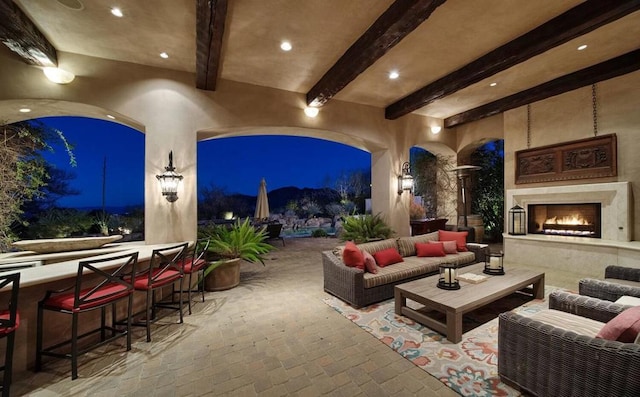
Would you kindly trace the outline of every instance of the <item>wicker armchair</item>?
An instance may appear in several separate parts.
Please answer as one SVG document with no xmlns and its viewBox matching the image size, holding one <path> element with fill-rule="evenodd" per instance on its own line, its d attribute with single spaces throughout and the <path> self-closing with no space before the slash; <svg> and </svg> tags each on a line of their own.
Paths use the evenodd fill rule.
<svg viewBox="0 0 640 397">
<path fill-rule="evenodd" d="M 605 280 L 600 280 L 588 278 L 579 280 L 579 294 L 614 302 L 622 296 L 631 296 L 640 298 L 640 268 L 632 268 L 612 265 L 605 268 Z"/>
<path fill-rule="evenodd" d="M 639 344 L 610 341 L 580 334 L 553 326 L 540 321 L 511 312 L 506 312 L 499 315 L 498 370 L 501 380 L 506 383 L 534 395 L 545 396 L 636 396 L 640 395 L 640 350 Z M 562 311 L 602 322 L 607 322 L 629 306 L 555 290 L 549 297 L 549 308 Z"/>
</svg>

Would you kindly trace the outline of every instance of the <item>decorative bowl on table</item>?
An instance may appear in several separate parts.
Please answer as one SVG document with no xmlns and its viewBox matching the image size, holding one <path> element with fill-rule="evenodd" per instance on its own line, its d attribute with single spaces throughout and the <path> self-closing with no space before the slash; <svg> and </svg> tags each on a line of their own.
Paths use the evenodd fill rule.
<svg viewBox="0 0 640 397">
<path fill-rule="evenodd" d="M 92 249 L 99 248 L 106 244 L 114 242 L 123 238 L 123 235 L 114 235 L 110 236 L 88 237 L 68 238 L 42 239 L 17 241 L 12 243 L 13 246 L 22 250 L 31 251 L 42 254 Z"/>
</svg>

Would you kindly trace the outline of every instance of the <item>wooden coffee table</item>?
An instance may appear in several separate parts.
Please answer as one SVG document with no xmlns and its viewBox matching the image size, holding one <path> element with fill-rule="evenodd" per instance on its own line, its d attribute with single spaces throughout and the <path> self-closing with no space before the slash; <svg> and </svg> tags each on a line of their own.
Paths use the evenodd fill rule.
<svg viewBox="0 0 640 397">
<path fill-rule="evenodd" d="M 461 288 L 457 290 L 444 290 L 437 287 L 438 275 L 433 276 L 401 284 L 395 286 L 395 313 L 412 319 L 446 336 L 448 340 L 454 343 L 460 342 L 462 338 L 462 322 L 463 314 L 479 308 L 533 284 L 533 297 L 540 299 L 544 299 L 544 273 L 523 269 L 507 269 L 505 275 L 497 276 L 488 275 L 488 280 L 475 284 L 460 281 Z M 445 323 L 407 306 L 407 300 L 417 302 L 427 309 L 431 309 L 446 314 L 446 319 Z M 458 269 L 458 274 L 470 273 L 483 274 L 484 264 L 478 264 Z"/>
</svg>

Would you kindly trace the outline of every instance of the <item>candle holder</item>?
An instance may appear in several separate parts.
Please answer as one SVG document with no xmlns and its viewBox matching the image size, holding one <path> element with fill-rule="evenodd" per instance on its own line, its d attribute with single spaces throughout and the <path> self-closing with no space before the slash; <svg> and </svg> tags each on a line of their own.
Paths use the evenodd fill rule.
<svg viewBox="0 0 640 397">
<path fill-rule="evenodd" d="M 439 267 L 439 273 L 440 271 L 437 287 L 442 289 L 449 290 L 455 290 L 460 289 L 460 285 L 457 277 L 457 266 L 453 264 L 441 264 Z"/>
<path fill-rule="evenodd" d="M 490 253 L 486 258 L 485 265 L 483 273 L 491 275 L 504 275 L 503 257 L 504 255 L 502 251 L 494 253 Z M 492 262 L 491 258 L 496 258 Z"/>
</svg>

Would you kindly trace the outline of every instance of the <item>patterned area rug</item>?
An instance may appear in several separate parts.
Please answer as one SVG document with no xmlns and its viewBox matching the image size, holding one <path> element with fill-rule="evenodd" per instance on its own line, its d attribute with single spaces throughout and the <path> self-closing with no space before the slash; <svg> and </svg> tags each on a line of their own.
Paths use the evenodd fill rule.
<svg viewBox="0 0 640 397">
<path fill-rule="evenodd" d="M 515 293 L 483 308 L 465 315 L 463 322 L 464 333 L 461 343 L 453 344 L 440 334 L 410 319 L 395 314 L 393 299 L 359 309 L 354 308 L 335 297 L 325 298 L 324 302 L 422 369 L 426 371 L 463 396 L 520 396 L 519 392 L 501 382 L 497 372 L 497 359 L 498 313 L 513 310 L 524 315 L 530 315 L 548 306 L 547 300 L 535 300 L 523 294 Z M 546 293 L 555 288 L 546 287 Z M 438 315 L 434 311 L 429 315 Z"/>
</svg>

